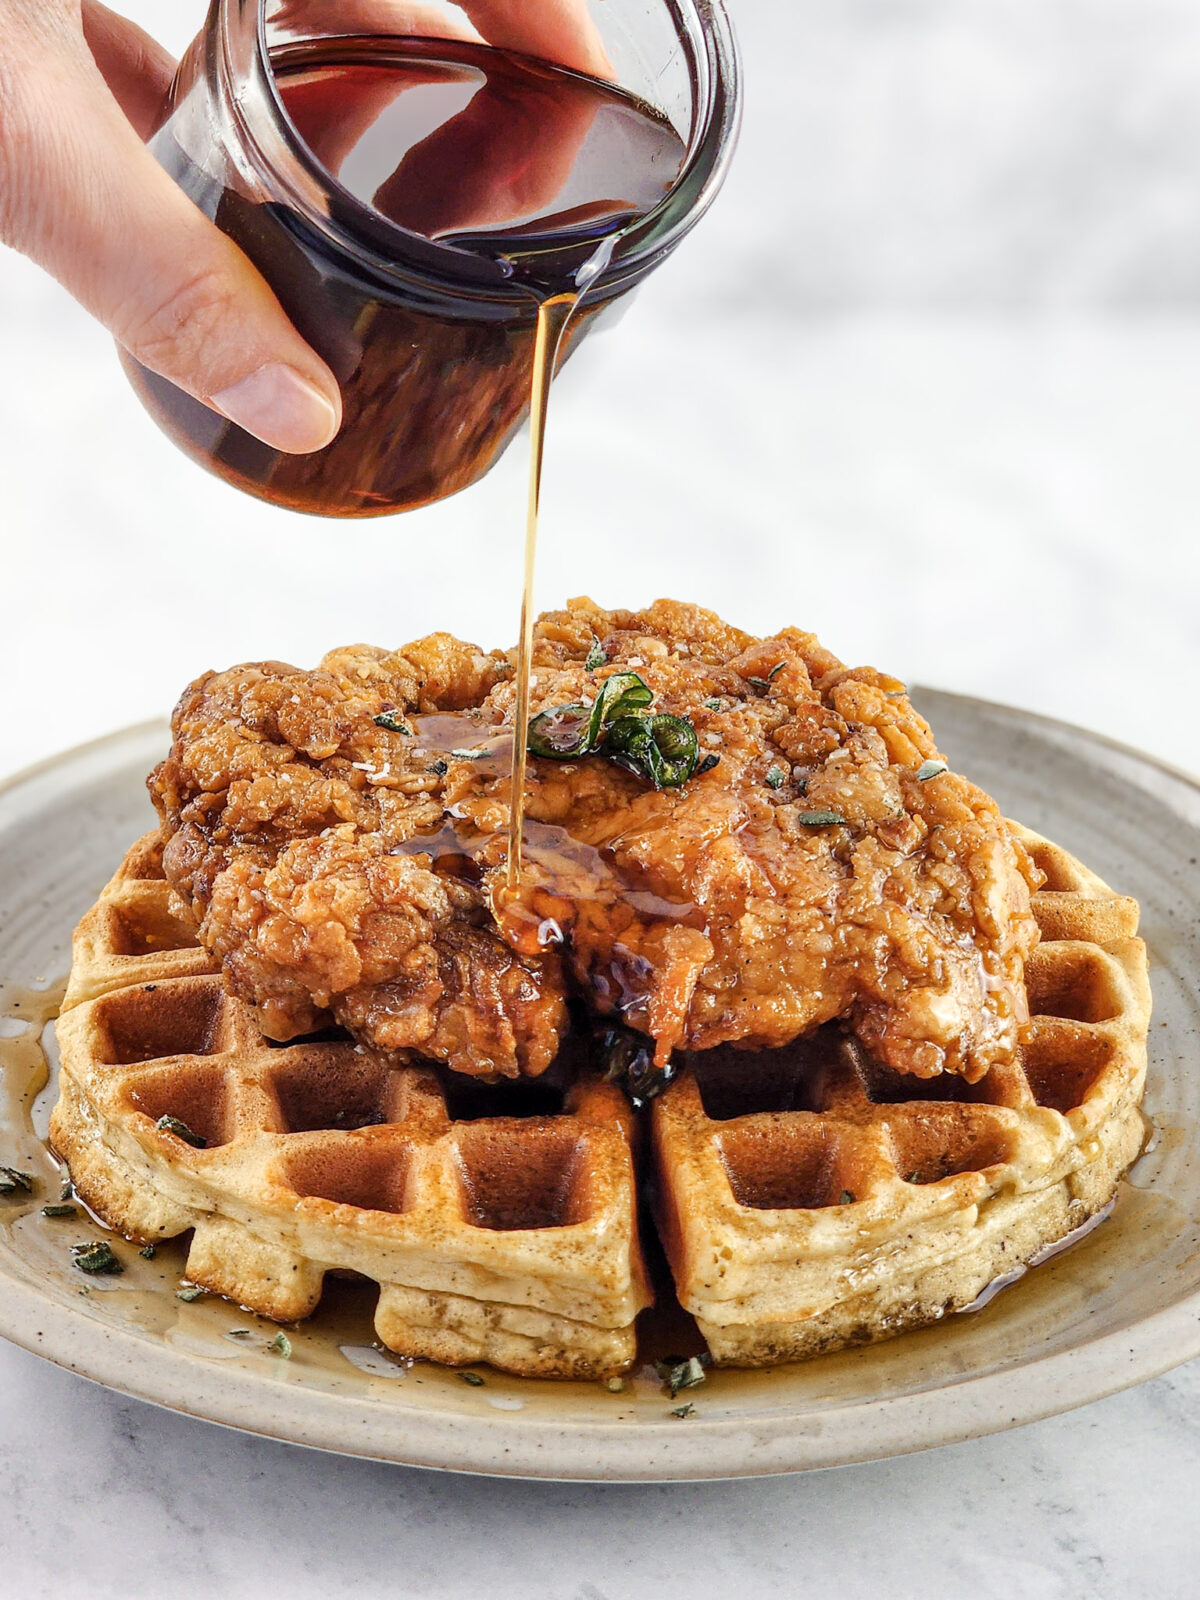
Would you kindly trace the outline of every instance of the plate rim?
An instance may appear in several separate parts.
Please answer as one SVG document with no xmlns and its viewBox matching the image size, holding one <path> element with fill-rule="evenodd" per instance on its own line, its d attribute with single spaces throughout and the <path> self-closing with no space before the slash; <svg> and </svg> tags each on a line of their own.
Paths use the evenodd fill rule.
<svg viewBox="0 0 1200 1600">
<path fill-rule="evenodd" d="M 675 1419 L 555 1423 L 499 1411 L 476 1414 L 413 1408 L 292 1386 L 286 1373 L 263 1375 L 219 1364 L 87 1314 L 84 1306 L 64 1305 L 0 1264 L 0 1338 L 121 1394 L 200 1420 L 276 1441 L 389 1464 L 486 1476 L 557 1482 L 659 1482 L 716 1481 L 797 1473 L 910 1454 L 1022 1426 L 1105 1398 L 1200 1356 L 1200 1287 L 1158 1311 L 1110 1331 L 995 1372 L 963 1376 L 926 1391 L 866 1398 L 798 1416 L 793 1408 L 755 1417 L 696 1417 L 683 1429 Z M 1200 778 L 1113 737 L 1037 712 L 949 690 L 913 685 L 912 690 L 1006 713 L 1112 751 L 1168 776 L 1200 797 Z M 0 800 L 64 767 L 167 729 L 166 719 L 154 718 L 111 731 L 37 761 L 0 781 Z M 1034 1367 L 1044 1376 L 1038 1399 L 1013 1402 L 1013 1377 Z M 304 1420 L 297 1421 L 284 1401 L 288 1391 L 303 1397 Z M 81 1323 L 91 1337 L 85 1349 L 77 1347 Z"/>
</svg>

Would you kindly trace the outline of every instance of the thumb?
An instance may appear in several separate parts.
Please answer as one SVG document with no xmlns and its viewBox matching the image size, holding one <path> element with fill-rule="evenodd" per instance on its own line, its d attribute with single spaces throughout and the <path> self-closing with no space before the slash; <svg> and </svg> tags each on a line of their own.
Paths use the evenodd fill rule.
<svg viewBox="0 0 1200 1600">
<path fill-rule="evenodd" d="M 241 251 L 214 226 L 160 168 L 113 99 L 80 37 L 78 49 L 39 55 L 31 70 L 13 73 L 0 143 L 0 237 L 45 266 L 141 362 L 279 451 L 304 454 L 329 444 L 341 424 L 341 398 L 333 374 L 294 329 L 265 281 Z"/>
</svg>

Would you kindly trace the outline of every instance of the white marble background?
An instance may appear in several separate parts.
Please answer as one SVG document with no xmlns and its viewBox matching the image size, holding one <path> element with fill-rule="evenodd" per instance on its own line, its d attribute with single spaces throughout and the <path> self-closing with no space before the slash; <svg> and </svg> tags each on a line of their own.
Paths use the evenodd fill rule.
<svg viewBox="0 0 1200 1600">
<path fill-rule="evenodd" d="M 1200 7 L 1184 0 L 730 0 L 746 49 L 748 118 L 731 185 L 706 225 L 609 334 L 585 347 L 556 391 L 539 587 L 545 605 L 587 590 L 613 604 L 690 594 L 753 628 L 802 622 L 846 657 L 1079 721 L 1196 769 L 1200 590 Z M 1046 1600 L 1199 1594 L 1200 1369 L 1192 1367 L 1066 1418 L 918 1458 L 777 1483 L 636 1490 L 503 1485 L 337 1461 L 216 1431 L 107 1394 L 14 1350 L 0 1350 L 0 1592 L 40 1600 L 193 1594 L 610 1600 L 728 1593 Z M 255 505 L 195 471 L 157 435 L 126 391 L 107 340 L 33 267 L 0 254 L 0 777 L 73 742 L 163 711 L 188 677 L 205 667 L 266 654 L 306 661 L 354 637 L 393 643 L 445 625 L 492 645 L 513 636 L 524 461 L 518 448 L 479 489 L 391 524 L 325 525 Z M 129 0 L 125 8 L 178 48 L 198 25 L 195 0 Z"/>
</svg>

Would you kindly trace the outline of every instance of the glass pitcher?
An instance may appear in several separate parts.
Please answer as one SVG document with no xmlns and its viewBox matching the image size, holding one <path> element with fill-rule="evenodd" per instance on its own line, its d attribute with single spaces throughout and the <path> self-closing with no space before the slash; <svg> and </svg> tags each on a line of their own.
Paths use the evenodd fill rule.
<svg viewBox="0 0 1200 1600">
<path fill-rule="evenodd" d="M 597 254 L 598 224 L 582 214 L 547 238 L 519 230 L 508 242 L 407 227 L 361 196 L 314 151 L 281 89 L 316 60 L 374 64 L 395 45 L 434 58 L 473 34 L 457 5 L 398 5 L 395 0 L 213 0 L 205 29 L 183 59 L 151 149 L 189 196 L 256 263 L 296 327 L 333 370 L 343 394 L 344 420 L 337 438 L 317 453 L 293 457 L 271 448 L 123 353 L 125 369 L 147 409 L 169 437 L 200 463 L 248 493 L 297 510 L 338 517 L 379 515 L 434 502 L 478 480 L 496 460 L 528 414 L 534 328 L 539 301 L 588 270 L 587 292 L 564 340 L 563 358 L 601 315 L 670 253 L 706 210 L 724 177 L 735 139 L 739 104 L 737 58 L 721 0 L 575 0 L 611 72 L 579 81 L 581 94 L 617 91 L 658 115 L 679 145 L 678 171 L 657 203 L 608 227 L 608 248 Z M 519 57 L 532 70 L 561 75 L 560 64 Z M 520 0 L 514 14 L 527 19 L 544 0 Z M 402 14 L 403 36 L 377 25 Z"/>
</svg>

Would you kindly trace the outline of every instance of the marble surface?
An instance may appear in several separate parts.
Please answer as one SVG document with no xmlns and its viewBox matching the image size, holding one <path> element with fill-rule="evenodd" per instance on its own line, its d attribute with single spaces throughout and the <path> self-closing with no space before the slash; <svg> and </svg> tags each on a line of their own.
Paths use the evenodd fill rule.
<svg viewBox="0 0 1200 1600">
<path fill-rule="evenodd" d="M 546 605 L 583 590 L 618 604 L 684 592 L 755 628 L 793 621 L 816 628 L 841 655 L 1080 722 L 1200 770 L 1195 704 L 1200 576 L 1200 153 L 1200 20 L 1190 0 L 854 0 L 835 8 L 741 0 L 752 108 L 729 194 L 691 245 L 643 291 L 621 324 L 583 349 L 556 390 L 539 591 Z M 1075 1414 L 927 1455 L 793 1480 L 655 1489 L 519 1486 L 340 1461 L 215 1430 L 106 1393 L 16 1350 L 0 1349 L 0 1589 L 24 1600 L 275 1593 L 601 1600 L 726 1593 L 1052 1600 L 1197 1593 L 1200 1369 L 1196 1364 Z M 492 645 L 513 635 L 524 459 L 518 447 L 478 489 L 408 520 L 347 527 L 297 519 L 239 498 L 182 461 L 138 412 L 104 336 L 26 262 L 0 256 L 0 461 L 4 485 L 0 524 L 0 777 L 73 742 L 162 711 L 201 668 L 264 654 L 306 661 L 351 637 L 391 643 L 443 624 Z M 198 9 L 179 0 L 128 7 L 179 46 Z"/>
</svg>

